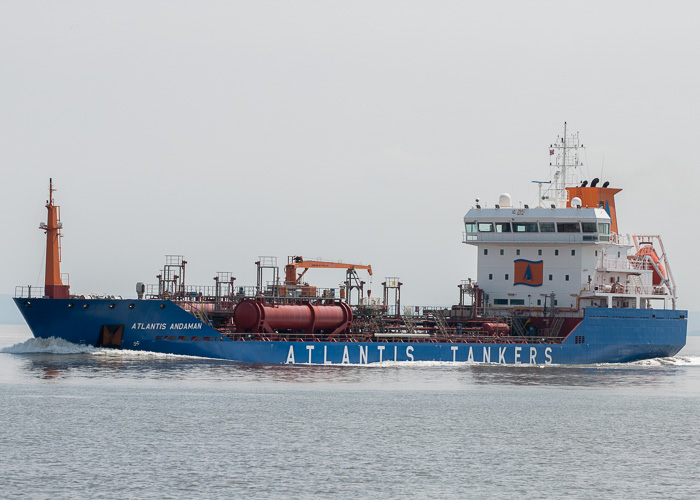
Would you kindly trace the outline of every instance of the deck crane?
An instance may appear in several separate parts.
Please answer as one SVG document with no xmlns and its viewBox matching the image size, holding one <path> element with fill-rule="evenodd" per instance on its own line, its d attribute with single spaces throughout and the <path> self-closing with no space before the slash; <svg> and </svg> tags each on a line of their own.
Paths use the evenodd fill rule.
<svg viewBox="0 0 700 500">
<path fill-rule="evenodd" d="M 331 268 L 353 270 L 367 270 L 371 277 L 372 271 L 371 265 L 362 265 L 323 261 L 313 260 L 305 260 L 300 256 L 289 256 L 288 263 L 285 267 L 285 284 L 290 285 L 295 285 L 300 283 L 301 279 L 308 270 L 312 268 Z M 297 269 L 304 269 L 297 277 L 296 272 Z"/>
<path fill-rule="evenodd" d="M 371 265 L 348 264 L 344 263 L 315 260 L 304 260 L 302 256 L 289 256 L 288 263 L 285 267 L 285 286 L 292 286 L 300 285 L 302 277 L 310 269 L 314 268 L 337 269 L 346 269 L 346 275 L 345 288 L 341 292 L 349 301 L 351 293 L 353 289 L 358 289 L 359 293 L 358 302 L 363 293 L 363 288 L 364 282 L 360 281 L 356 271 L 359 270 L 367 270 L 370 276 L 372 276 L 372 270 Z M 297 275 L 297 269 L 303 269 L 303 271 Z M 371 292 L 368 291 L 368 297 Z"/>
</svg>

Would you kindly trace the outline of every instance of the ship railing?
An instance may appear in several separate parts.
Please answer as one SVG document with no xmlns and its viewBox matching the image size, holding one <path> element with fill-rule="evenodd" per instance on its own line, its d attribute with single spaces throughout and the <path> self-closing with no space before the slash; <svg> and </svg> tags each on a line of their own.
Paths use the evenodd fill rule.
<svg viewBox="0 0 700 500">
<path fill-rule="evenodd" d="M 185 300 L 192 300 L 196 301 L 203 297 L 216 297 L 216 286 L 205 286 L 187 285 L 184 289 L 182 296 Z"/>
<path fill-rule="evenodd" d="M 476 313 L 477 317 L 486 318 L 501 318 L 514 317 L 537 317 L 535 318 L 544 317 L 558 316 L 576 318 L 583 317 L 583 309 L 573 308 L 554 307 L 555 311 L 553 315 L 551 309 L 548 305 L 545 315 L 545 310 L 541 307 L 537 308 L 531 307 L 520 307 L 504 306 L 502 307 L 478 307 Z"/>
<path fill-rule="evenodd" d="M 619 270 L 635 269 L 628 260 L 612 259 L 600 259 L 598 267 L 600 269 L 621 269 Z"/>
<path fill-rule="evenodd" d="M 598 269 L 608 269 L 631 270 L 652 270 L 654 269 L 650 261 L 645 257 L 641 256 L 631 256 L 627 260 L 613 259 L 602 259 L 598 261 Z"/>
<path fill-rule="evenodd" d="M 621 245 L 632 246 L 634 245 L 633 238 L 629 235 L 625 234 L 621 234 L 611 233 L 610 242 Z"/>
<path fill-rule="evenodd" d="M 550 331 L 544 332 L 540 331 L 538 335 L 490 335 L 481 330 L 443 335 L 436 333 L 424 333 L 420 332 L 412 333 L 405 331 L 388 331 L 380 332 L 369 329 L 363 332 L 354 332 L 350 334 L 336 336 L 331 340 L 343 342 L 370 342 L 374 343 L 393 342 L 419 343 L 434 342 L 465 343 L 473 343 L 488 346 L 492 344 L 556 344 L 561 343 L 564 337 L 558 334 L 552 336 Z M 275 341 L 292 341 L 315 342 L 329 340 L 326 336 L 304 333 L 286 333 L 268 334 L 227 331 L 223 332 L 228 339 L 235 341 L 250 341 L 254 340 Z"/>
<path fill-rule="evenodd" d="M 636 255 L 629 258 L 629 261 L 632 267 L 633 268 L 639 270 L 652 270 L 654 269 L 652 265 L 651 261 L 647 256 L 641 255 Z"/>
<path fill-rule="evenodd" d="M 14 298 L 41 298 L 45 296 L 45 288 L 40 286 L 34 286 L 29 285 L 25 286 L 16 286 Z"/>
<path fill-rule="evenodd" d="M 663 285 L 653 286 L 635 284 L 623 285 L 620 283 L 615 283 L 611 284 L 595 284 L 590 291 L 594 294 L 605 293 L 603 294 L 624 295 L 670 295 L 670 291 Z"/>
<path fill-rule="evenodd" d="M 172 300 L 198 302 L 203 301 L 207 302 L 245 298 L 252 298 L 256 296 L 256 286 L 238 286 L 234 287 L 232 296 L 229 294 L 216 296 L 216 286 L 186 286 L 184 292 L 175 292 L 171 290 L 164 290 L 160 288 L 158 284 L 147 284 L 145 290 L 145 295 L 147 299 L 168 299 Z"/>
<path fill-rule="evenodd" d="M 257 286 L 241 286 L 236 288 L 236 296 L 241 296 L 245 298 L 252 298 L 256 296 L 257 292 Z"/>
</svg>

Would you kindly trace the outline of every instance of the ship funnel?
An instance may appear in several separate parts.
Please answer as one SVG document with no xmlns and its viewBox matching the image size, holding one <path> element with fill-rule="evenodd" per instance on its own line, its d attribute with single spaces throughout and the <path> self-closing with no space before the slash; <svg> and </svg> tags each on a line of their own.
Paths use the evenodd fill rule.
<svg viewBox="0 0 700 500">
<path fill-rule="evenodd" d="M 588 181 L 586 180 L 584 180 L 581 185 L 581 187 L 586 187 L 588 185 Z"/>
<path fill-rule="evenodd" d="M 609 185 L 610 184 L 609 181 L 605 181 L 603 185 L 602 186 L 603 188 L 607 188 Z"/>
<path fill-rule="evenodd" d="M 598 178 L 594 178 L 591 182 L 590 187 L 596 187 L 599 181 L 599 179 Z"/>
</svg>

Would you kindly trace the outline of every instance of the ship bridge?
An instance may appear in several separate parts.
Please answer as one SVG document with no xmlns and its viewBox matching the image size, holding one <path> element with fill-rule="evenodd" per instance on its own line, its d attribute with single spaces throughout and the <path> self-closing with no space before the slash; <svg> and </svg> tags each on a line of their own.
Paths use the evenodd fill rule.
<svg viewBox="0 0 700 500">
<path fill-rule="evenodd" d="M 464 218 L 465 226 L 464 243 L 473 244 L 494 242 L 515 243 L 589 243 L 610 241 L 611 218 L 603 208 L 497 208 L 471 208 Z"/>
</svg>

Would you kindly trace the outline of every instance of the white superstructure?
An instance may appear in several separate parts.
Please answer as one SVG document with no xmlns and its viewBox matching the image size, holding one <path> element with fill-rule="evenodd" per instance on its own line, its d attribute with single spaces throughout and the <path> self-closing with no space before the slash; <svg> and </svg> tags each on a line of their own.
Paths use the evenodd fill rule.
<svg viewBox="0 0 700 500">
<path fill-rule="evenodd" d="M 621 236 L 618 232 L 614 196 L 621 189 L 609 188 L 607 183 L 598 188 L 598 179 L 572 184 L 575 175 L 572 169 L 578 166 L 578 136 L 567 139 L 566 135 L 557 141 L 559 148 L 551 185 L 544 196 L 540 195 L 538 208 L 514 208 L 509 195 L 502 193 L 493 208 L 482 208 L 478 202 L 464 217 L 465 227 L 464 242 L 477 247 L 478 253 L 477 283 L 484 294 L 485 307 L 551 308 L 579 310 L 585 307 L 652 308 L 675 308 L 675 287 L 666 255 L 659 236 Z M 557 151 L 551 146 L 550 156 Z"/>
</svg>

